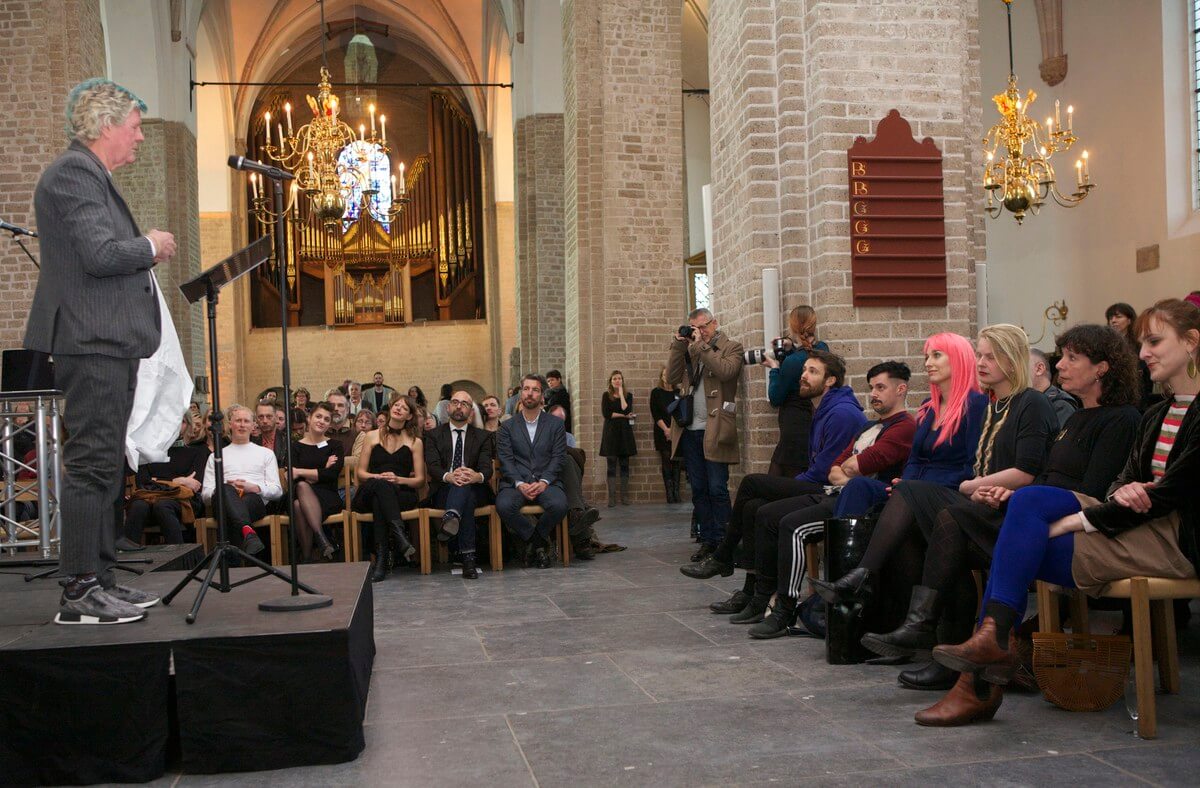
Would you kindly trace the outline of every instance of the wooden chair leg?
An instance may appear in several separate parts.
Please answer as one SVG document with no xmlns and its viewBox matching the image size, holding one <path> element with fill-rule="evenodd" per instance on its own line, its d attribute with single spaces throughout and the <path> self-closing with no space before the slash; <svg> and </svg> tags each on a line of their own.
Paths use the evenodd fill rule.
<svg viewBox="0 0 1200 788">
<path fill-rule="evenodd" d="M 568 527 L 568 521 L 565 517 L 558 525 L 560 550 L 563 566 L 566 567 L 570 565 L 570 552 L 571 550 Z"/>
<path fill-rule="evenodd" d="M 807 572 L 809 579 L 820 580 L 820 571 L 821 549 L 818 543 L 813 542 L 804 544 L 805 557 L 807 568 Z"/>
<path fill-rule="evenodd" d="M 1147 579 L 1141 578 L 1132 578 L 1131 598 L 1133 625 L 1133 638 L 1138 719 L 1138 735 L 1144 739 L 1156 739 L 1156 709 L 1149 592 Z"/>
<path fill-rule="evenodd" d="M 1050 590 L 1050 585 L 1042 581 L 1036 581 L 1039 624 L 1039 631 L 1046 633 L 1061 632 L 1056 594 Z"/>
<path fill-rule="evenodd" d="M 1089 617 L 1088 613 L 1087 596 L 1081 591 L 1075 590 L 1070 593 L 1070 604 L 1072 627 L 1073 634 L 1088 634 L 1090 630 L 1088 621 Z"/>
<path fill-rule="evenodd" d="M 503 570 L 503 536 L 500 518 L 498 512 L 493 511 L 489 516 L 489 540 L 490 564 L 493 571 L 498 572 Z"/>
<path fill-rule="evenodd" d="M 426 575 L 431 574 L 432 563 L 431 556 L 430 531 L 428 527 L 428 517 L 424 517 L 424 524 L 418 517 L 418 536 L 420 567 L 420 574 Z"/>
<path fill-rule="evenodd" d="M 271 515 L 268 519 L 268 531 L 271 543 L 271 563 L 275 566 L 283 566 L 283 554 L 282 526 L 278 517 Z"/>
<path fill-rule="evenodd" d="M 1174 694 L 1180 692 L 1180 682 L 1178 652 L 1175 630 L 1173 599 L 1164 599 L 1151 601 L 1151 621 L 1154 640 L 1154 652 L 1158 665 L 1160 684 L 1165 692 Z"/>
</svg>

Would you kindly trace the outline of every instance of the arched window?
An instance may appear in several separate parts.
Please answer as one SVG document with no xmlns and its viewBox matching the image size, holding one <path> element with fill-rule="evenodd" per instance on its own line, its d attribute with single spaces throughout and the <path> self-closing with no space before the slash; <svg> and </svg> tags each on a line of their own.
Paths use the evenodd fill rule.
<svg viewBox="0 0 1200 788">
<path fill-rule="evenodd" d="M 368 188 L 376 190 L 371 202 L 371 210 L 378 223 L 386 231 L 390 232 L 390 224 L 387 220 L 387 212 L 392 206 L 391 175 L 390 159 L 380 146 L 359 141 L 355 141 L 344 148 L 339 156 L 339 169 L 343 186 L 350 192 L 343 220 L 345 230 L 359 218 L 363 190 Z M 365 155 L 366 163 L 361 162 Z"/>
</svg>

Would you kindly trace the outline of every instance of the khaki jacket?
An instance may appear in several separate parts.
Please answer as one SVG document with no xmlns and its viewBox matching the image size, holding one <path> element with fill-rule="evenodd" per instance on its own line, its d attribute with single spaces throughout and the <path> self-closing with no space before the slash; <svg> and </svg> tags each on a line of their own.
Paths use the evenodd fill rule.
<svg viewBox="0 0 1200 788">
<path fill-rule="evenodd" d="M 691 344 L 671 339 L 667 369 L 668 385 L 679 386 L 681 397 L 693 394 L 684 359 L 690 355 L 693 371 L 699 363 L 704 365 L 698 385 L 703 387 L 707 408 L 707 425 L 704 438 L 704 453 L 707 461 L 735 464 L 741 459 L 738 446 L 736 405 L 732 413 L 724 407 L 724 403 L 735 403 L 740 374 L 744 363 L 742 346 L 718 331 L 710 344 L 700 343 Z M 671 430 L 672 457 L 676 453 L 683 428 L 672 421 Z"/>
</svg>

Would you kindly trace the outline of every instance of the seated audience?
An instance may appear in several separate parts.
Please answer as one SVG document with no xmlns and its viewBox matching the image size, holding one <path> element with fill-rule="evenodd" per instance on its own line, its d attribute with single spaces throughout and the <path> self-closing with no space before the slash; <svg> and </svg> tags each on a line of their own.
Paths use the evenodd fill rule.
<svg viewBox="0 0 1200 788">
<path fill-rule="evenodd" d="M 193 420 L 190 413 L 185 413 L 181 423 L 180 440 L 169 448 L 167 462 L 142 464 L 134 477 L 135 481 L 125 507 L 124 533 L 115 543 L 116 549 L 124 551 L 141 549 L 144 530 L 147 525 L 160 527 L 165 544 L 181 544 L 184 540 L 184 521 L 193 522 L 194 516 L 191 501 L 201 490 L 209 452 L 205 446 L 187 445 L 186 438 L 193 430 Z"/>
<path fill-rule="evenodd" d="M 1098 596 L 1113 581 L 1134 576 L 1193 579 L 1200 564 L 1196 533 L 1200 523 L 1200 498 L 1194 492 L 1200 475 L 1200 417 L 1195 397 L 1200 388 L 1197 353 L 1200 342 L 1200 309 L 1179 299 L 1157 302 L 1137 319 L 1136 331 L 1141 340 L 1141 356 L 1151 371 L 1152 380 L 1169 388 L 1172 397 L 1149 410 L 1142 418 L 1125 466 L 1108 490 L 1106 501 L 1058 487 L 1031 486 L 1012 494 L 994 552 L 979 628 L 964 644 L 935 646 L 934 660 L 962 675 L 947 695 L 935 705 L 916 714 L 917 724 L 952 727 L 992 718 L 1003 701 L 1003 689 L 1020 662 L 1009 639 L 1013 628 L 1022 621 L 1030 585 L 1036 578 Z"/>
<path fill-rule="evenodd" d="M 451 384 L 447 383 L 442 385 L 440 390 L 439 399 L 435 405 L 430 411 L 439 425 L 447 422 L 448 416 L 449 401 L 453 394 L 453 389 Z"/>
<path fill-rule="evenodd" d="M 353 504 L 354 511 L 373 514 L 371 533 L 375 558 L 371 582 L 381 582 L 389 572 L 389 556 L 393 550 L 407 561 L 417 552 L 406 537 L 402 513 L 417 508 L 420 498 L 419 492 L 426 482 L 426 476 L 423 444 L 416 418 L 415 404 L 406 396 L 396 395 L 387 411 L 388 419 L 377 432 L 367 433 L 357 467 L 357 489 Z"/>
<path fill-rule="evenodd" d="M 799 386 L 799 396 L 812 401 L 813 417 L 807 470 L 793 478 L 782 478 L 765 474 L 749 474 L 743 478 L 736 493 L 731 518 L 723 538 L 714 552 L 696 564 L 683 566 L 679 571 L 690 577 L 706 580 L 716 575 L 729 576 L 734 572 L 734 549 L 745 539 L 745 553 L 752 564 L 755 553 L 753 542 L 754 515 L 763 503 L 807 494 L 820 493 L 829 482 L 828 474 L 833 463 L 851 439 L 860 432 L 866 423 L 862 408 L 850 387 L 844 385 L 845 364 L 839 356 L 814 349 L 805 363 Z M 754 579 L 750 570 L 743 589 L 746 594 L 753 593 Z"/>
<path fill-rule="evenodd" d="M 476 564 L 476 526 L 475 509 L 490 504 L 492 496 L 488 481 L 492 475 L 494 447 L 492 434 L 470 423 L 474 408 L 470 393 L 460 390 L 451 392 L 447 414 L 448 421 L 425 435 L 423 440 L 426 467 L 431 491 L 430 507 L 445 510 L 436 527 L 439 541 L 456 541 L 463 568 L 463 579 L 476 579 L 478 575 Z"/>
<path fill-rule="evenodd" d="M 348 412 L 351 417 L 355 417 L 363 410 L 371 411 L 370 405 L 363 400 L 361 384 L 354 382 L 350 382 L 347 388 L 348 404 Z"/>
<path fill-rule="evenodd" d="M 424 410 L 428 410 L 428 404 L 426 396 L 423 391 L 419 386 L 414 385 L 409 387 L 407 394 L 413 401 L 415 407 Z"/>
<path fill-rule="evenodd" d="M 352 467 L 356 467 L 361 448 L 365 440 L 364 435 L 378 429 L 376 414 L 364 407 L 354 418 L 352 427 L 354 436 L 353 444 L 350 454 L 346 460 Z M 387 418 L 385 413 L 382 418 Z"/>
<path fill-rule="evenodd" d="M 351 426 L 348 408 L 348 397 L 338 389 L 332 389 L 326 393 L 325 401 L 332 407 L 332 420 L 326 438 L 338 442 L 342 447 L 344 456 L 351 453 L 356 435 Z"/>
<path fill-rule="evenodd" d="M 488 395 L 480 402 L 483 412 L 483 428 L 490 432 L 495 433 L 499 428 L 500 422 L 504 415 L 502 406 L 498 398 L 494 395 Z"/>
<path fill-rule="evenodd" d="M 376 371 L 373 376 L 373 386 L 364 393 L 364 400 L 368 408 L 378 414 L 386 414 L 388 408 L 393 396 L 397 392 L 392 388 L 384 384 L 384 377 L 382 372 Z"/>
<path fill-rule="evenodd" d="M 1062 357 L 1057 366 L 1063 388 L 1083 402 L 1083 409 L 1075 411 L 1052 445 L 1044 469 L 1032 485 L 1054 487 L 1078 492 L 1093 498 L 1103 498 L 1127 458 L 1139 420 L 1137 408 L 1138 382 L 1136 365 L 1124 339 L 1100 324 L 1072 327 L 1056 340 Z M 943 642 L 959 643 L 971 635 L 976 607 L 970 570 L 986 570 L 1013 490 L 1000 485 L 978 489 L 980 502 L 965 501 L 948 506 L 938 512 L 925 557 L 921 583 L 913 589 L 908 616 L 900 627 L 889 634 L 866 634 L 862 644 L 879 655 L 911 657 L 938 644 L 938 625 L 943 624 Z M 948 689 L 959 677 L 936 662 L 901 674 L 900 683 L 914 689 Z"/>
<path fill-rule="evenodd" d="M 326 435 L 332 420 L 332 407 L 326 402 L 315 403 L 309 415 L 305 432 L 292 446 L 292 481 L 291 490 L 294 500 L 295 529 L 300 545 L 300 555 L 308 558 L 312 553 L 314 537 L 321 558 L 327 561 L 332 559 L 337 549 L 325 533 L 323 523 L 325 519 L 342 511 L 344 507 L 340 490 L 344 459 L 342 444 L 327 439 Z"/>
<path fill-rule="evenodd" d="M 287 415 L 287 411 L 282 404 L 275 402 L 273 405 L 274 411 L 275 427 L 277 431 L 281 430 L 288 434 L 289 428 Z"/>
<path fill-rule="evenodd" d="M 497 434 L 497 453 L 500 463 L 501 477 L 496 507 L 506 528 L 523 541 L 527 564 L 549 569 L 552 561 L 551 532 L 567 513 L 568 507 L 559 472 L 566 452 L 565 425 L 563 421 L 543 412 L 543 395 L 546 388 L 545 380 L 537 374 L 527 374 L 522 380 L 520 393 L 521 406 L 516 416 L 503 424 Z M 538 505 L 544 509 L 535 525 L 519 510 L 526 505 Z"/>
<path fill-rule="evenodd" d="M 289 438 L 286 430 L 277 428 L 276 415 L 276 406 L 274 402 L 263 400 L 258 403 L 255 409 L 255 425 L 257 429 L 257 435 L 251 435 L 251 441 L 273 452 L 277 463 L 281 466 L 285 465 L 286 442 Z"/>
<path fill-rule="evenodd" d="M 306 429 L 308 417 L 312 410 L 311 394 L 305 387 L 294 389 L 290 411 L 290 429 L 294 432 L 302 432 Z"/>
<path fill-rule="evenodd" d="M 1138 314 L 1129 303 L 1119 302 L 1111 305 L 1105 310 L 1105 319 L 1110 328 L 1115 331 L 1125 339 L 1134 355 L 1138 357 L 1138 367 L 1140 375 L 1139 408 L 1143 411 L 1160 399 L 1153 393 L 1153 383 L 1148 366 L 1139 356 L 1140 344 L 1134 330 L 1134 324 Z"/>
<path fill-rule="evenodd" d="M 545 378 L 548 387 L 545 393 L 544 401 L 547 413 L 551 407 L 558 405 L 562 406 L 566 415 L 564 422 L 567 433 L 572 431 L 572 410 L 570 394 L 563 382 L 562 373 L 555 368 L 546 373 Z"/>
<path fill-rule="evenodd" d="M 1022 328 L 1006 323 L 982 328 L 977 343 L 977 369 L 979 381 L 990 397 L 974 454 L 973 475 L 952 488 L 939 481 L 917 478 L 902 480 L 893 489 L 873 531 L 865 554 L 859 566 L 834 582 L 812 581 L 813 588 L 829 603 L 841 603 L 864 599 L 872 593 L 880 570 L 897 552 L 911 559 L 905 566 L 911 575 L 918 577 L 926 546 L 939 512 L 947 506 L 971 501 L 978 506 L 984 506 L 982 488 L 1000 486 L 1015 490 L 1028 485 L 1042 472 L 1052 439 L 1058 434 L 1057 418 L 1046 395 L 1029 388 L 1028 340 Z M 847 516 L 839 505 L 839 516 Z"/>
<path fill-rule="evenodd" d="M 386 406 L 382 411 L 378 412 L 375 416 L 375 421 L 376 429 L 382 428 L 387 421 L 389 417 Z"/>
<path fill-rule="evenodd" d="M 768 397 L 770 404 L 778 410 L 779 438 L 772 457 L 768 475 L 792 479 L 807 470 L 809 455 L 808 443 L 815 404 L 811 398 L 802 396 L 800 392 L 801 378 L 810 350 L 829 351 L 829 345 L 816 339 L 817 317 L 812 306 L 802 305 L 792 309 L 788 317 L 788 321 L 793 351 L 780 362 L 769 352 L 762 364 L 768 368 Z"/>
<path fill-rule="evenodd" d="M 1068 420 L 1079 408 L 1079 404 L 1075 397 L 1052 384 L 1048 356 L 1038 348 L 1030 348 L 1030 387 L 1046 395 L 1054 409 L 1058 420 L 1058 425 L 1060 430 L 1064 428 Z"/>
<path fill-rule="evenodd" d="M 559 469 L 560 477 L 567 500 L 568 510 L 568 532 L 575 555 L 582 560 L 593 560 L 595 550 L 593 544 L 598 543 L 593 527 L 594 523 L 600 519 L 600 511 L 589 505 L 583 495 L 583 475 L 586 463 L 586 455 L 578 446 L 575 436 L 569 432 L 565 434 L 567 449 Z M 547 412 L 565 422 L 565 409 L 560 405 L 556 405 Z"/>
<path fill-rule="evenodd" d="M 252 524 L 266 516 L 267 502 L 279 500 L 283 495 L 275 453 L 249 441 L 254 419 L 249 409 L 240 405 L 232 405 L 226 413 L 226 421 L 229 426 L 230 444 L 223 449 L 224 480 L 223 499 L 225 504 L 227 535 L 230 541 L 252 556 L 263 552 L 264 545 Z M 216 484 L 213 457 L 210 453 L 206 463 L 201 498 L 206 504 L 212 501 Z"/>
</svg>

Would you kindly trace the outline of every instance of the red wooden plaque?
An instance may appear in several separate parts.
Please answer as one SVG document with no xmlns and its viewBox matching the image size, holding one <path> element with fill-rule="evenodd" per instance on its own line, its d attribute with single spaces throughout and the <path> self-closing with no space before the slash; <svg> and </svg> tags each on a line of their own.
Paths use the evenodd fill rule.
<svg viewBox="0 0 1200 788">
<path fill-rule="evenodd" d="M 875 139 L 870 142 L 859 136 L 848 151 L 853 299 L 854 306 L 921 305 L 946 305 L 947 287 L 942 154 L 930 137 L 918 142 L 914 139 L 910 124 L 894 109 L 879 123 Z"/>
</svg>

